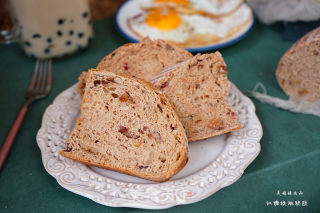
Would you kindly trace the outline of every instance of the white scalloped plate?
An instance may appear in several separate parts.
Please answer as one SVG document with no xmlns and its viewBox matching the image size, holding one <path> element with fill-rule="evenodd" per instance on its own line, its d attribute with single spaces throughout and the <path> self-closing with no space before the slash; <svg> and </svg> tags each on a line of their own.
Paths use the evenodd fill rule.
<svg viewBox="0 0 320 213">
<path fill-rule="evenodd" d="M 215 193 L 220 189 L 233 183 L 239 179 L 248 165 L 256 158 L 260 151 L 260 140 L 262 136 L 262 127 L 255 113 L 255 108 L 250 99 L 245 96 L 230 81 L 229 86 L 228 102 L 236 109 L 241 124 L 243 128 L 224 135 L 195 142 L 189 143 L 190 158 L 187 166 L 169 181 L 162 183 L 155 183 L 142 179 L 86 165 L 60 156 L 59 152 L 67 147 L 65 142 L 79 115 L 81 99 L 77 93 L 75 85 L 61 93 L 46 110 L 43 117 L 42 125 L 37 135 L 37 142 L 41 151 L 43 164 L 48 173 L 54 177 L 61 186 L 77 194 L 84 196 L 104 205 L 115 207 L 130 207 L 150 209 L 163 209 L 178 205 L 188 204 L 199 201 Z"/>
</svg>

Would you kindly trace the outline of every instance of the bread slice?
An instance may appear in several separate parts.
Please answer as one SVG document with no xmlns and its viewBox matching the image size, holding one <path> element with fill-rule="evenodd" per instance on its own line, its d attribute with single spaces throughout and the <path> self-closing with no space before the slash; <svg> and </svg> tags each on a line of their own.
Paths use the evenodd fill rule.
<svg viewBox="0 0 320 213">
<path fill-rule="evenodd" d="M 185 129 L 189 142 L 223 134 L 241 128 L 235 111 L 227 102 L 227 91 L 228 87 L 227 70 L 226 65 L 220 53 L 216 52 L 209 54 L 197 55 L 190 59 L 171 68 L 166 70 L 161 74 L 155 77 L 151 82 L 158 88 L 159 88 L 168 99 L 179 117 Z"/>
<path fill-rule="evenodd" d="M 184 49 L 162 40 L 157 40 L 153 41 L 146 37 L 138 43 L 130 43 L 122 46 L 117 49 L 105 57 L 101 60 L 97 67 L 98 70 L 106 70 L 115 72 L 121 74 L 130 75 L 148 81 L 163 70 L 175 64 L 190 58 L 193 56 L 191 53 Z M 79 78 L 78 89 L 79 94 L 82 95 L 85 87 L 85 78 L 86 72 L 83 72 Z"/>
<path fill-rule="evenodd" d="M 320 26 L 314 30 L 310 32 L 303 37 L 292 46 L 283 56 L 279 62 L 278 67 L 276 71 L 276 77 L 278 82 L 280 86 L 287 95 L 303 101 L 314 102 L 320 100 Z"/>
<path fill-rule="evenodd" d="M 156 40 L 152 41 L 147 36 L 138 43 L 130 43 L 120 47 L 104 58 L 100 62 L 97 67 L 98 70 L 111 70 L 121 74 L 128 74 L 135 77 L 148 81 L 154 76 L 161 72 L 162 70 L 192 57 L 193 55 L 185 49 L 176 46 L 170 43 L 163 40 Z"/>
<path fill-rule="evenodd" d="M 147 83 L 142 81 L 120 75 L 110 72 L 90 70 L 86 76 L 86 85 L 81 108 L 81 115 L 67 140 L 67 149 L 61 152 L 61 155 L 83 163 L 120 172 L 158 182 L 165 181 L 170 178 L 184 167 L 188 160 L 188 150 L 186 137 L 182 126 L 171 106 L 168 100 L 157 90 Z"/>
</svg>

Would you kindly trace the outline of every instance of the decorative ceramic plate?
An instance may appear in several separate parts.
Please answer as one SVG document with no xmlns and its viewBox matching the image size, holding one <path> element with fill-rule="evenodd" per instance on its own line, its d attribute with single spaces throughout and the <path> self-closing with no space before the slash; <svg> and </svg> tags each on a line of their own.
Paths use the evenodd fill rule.
<svg viewBox="0 0 320 213">
<path fill-rule="evenodd" d="M 41 151 L 43 164 L 48 173 L 54 177 L 62 187 L 73 192 L 91 199 L 101 204 L 116 207 L 130 207 L 152 209 L 159 209 L 168 208 L 177 205 L 188 204 L 199 201 L 215 193 L 220 189 L 233 183 L 240 178 L 246 167 L 258 156 L 260 149 L 260 140 L 262 136 L 262 127 L 255 113 L 255 108 L 250 99 L 245 96 L 230 82 L 229 87 L 228 102 L 236 109 L 242 128 L 230 133 L 189 144 L 190 158 L 187 166 L 167 182 L 157 183 L 111 171 L 85 165 L 59 155 L 60 151 L 66 149 L 66 140 L 76 121 L 79 116 L 81 99 L 77 93 L 75 85 L 61 93 L 46 110 L 43 117 L 42 125 L 37 135 L 37 142 Z"/>
<path fill-rule="evenodd" d="M 136 0 L 128 0 L 119 7 L 115 16 L 115 24 L 116 28 L 121 35 L 128 40 L 132 42 L 138 42 L 142 39 L 135 34 L 132 30 L 130 30 L 127 24 L 128 18 L 134 17 L 142 11 L 139 6 Z M 252 16 L 251 20 L 240 30 L 232 36 L 226 39 L 221 40 L 220 42 L 206 45 L 202 46 L 198 46 L 190 48 L 185 48 L 191 52 L 200 52 L 218 49 L 224 47 L 229 46 L 241 40 L 246 37 L 254 25 L 255 21 L 254 17 Z"/>
</svg>

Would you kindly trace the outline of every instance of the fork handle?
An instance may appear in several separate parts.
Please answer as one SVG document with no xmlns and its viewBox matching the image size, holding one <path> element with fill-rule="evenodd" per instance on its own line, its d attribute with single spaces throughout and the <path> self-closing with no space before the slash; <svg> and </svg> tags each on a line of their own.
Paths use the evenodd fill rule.
<svg viewBox="0 0 320 213">
<path fill-rule="evenodd" d="M 16 136 L 20 128 L 28 109 L 28 105 L 24 105 L 20 110 L 16 118 L 3 143 L 0 150 L 0 172 L 10 150 Z"/>
</svg>

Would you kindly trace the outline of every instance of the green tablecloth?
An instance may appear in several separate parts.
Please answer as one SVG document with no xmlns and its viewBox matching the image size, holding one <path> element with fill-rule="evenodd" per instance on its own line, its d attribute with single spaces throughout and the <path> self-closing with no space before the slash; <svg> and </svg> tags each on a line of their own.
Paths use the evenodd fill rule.
<svg viewBox="0 0 320 213">
<path fill-rule="evenodd" d="M 244 175 L 234 184 L 197 203 L 161 210 L 165 212 L 273 212 L 320 212 L 320 118 L 315 116 L 292 113 L 253 100 L 256 106 L 257 114 L 263 126 L 264 133 L 261 143 L 261 152 L 254 162 L 246 169 Z M 46 108 L 58 94 L 75 83 L 81 71 L 96 66 L 100 59 L 116 48 L 128 42 L 116 32 L 111 19 L 95 22 L 95 37 L 92 44 L 86 50 L 71 57 L 57 60 L 53 64 L 53 89 L 48 97 L 35 103 L 31 106 L 10 154 L 0 174 L 0 212 L 144 212 L 148 210 L 125 208 L 116 208 L 108 207 L 98 204 L 91 200 L 75 194 L 62 188 L 45 170 L 42 164 L 40 152 L 35 139 L 37 132 L 40 127 L 43 113 Z M 245 39 L 234 45 L 221 50 L 227 64 L 229 72 L 229 79 L 236 84 L 241 91 L 252 90 L 259 81 L 264 84 L 269 94 L 283 98 L 287 98 L 277 84 L 274 73 L 281 55 L 293 44 L 282 40 L 277 26 L 269 27 L 257 24 L 252 31 Z M 7 45 L 1 44 L 0 49 L 0 145 L 4 139 L 20 108 L 25 101 L 23 95 L 28 85 L 32 75 L 35 63 L 33 59 L 26 57 L 17 44 Z M 284 192 L 289 193 L 290 190 L 293 195 L 276 195 Z M 286 201 L 286 206 L 281 206 L 281 201 Z M 289 201 L 293 201 L 293 206 L 288 206 Z M 300 205 L 294 201 L 301 201 Z"/>
</svg>

